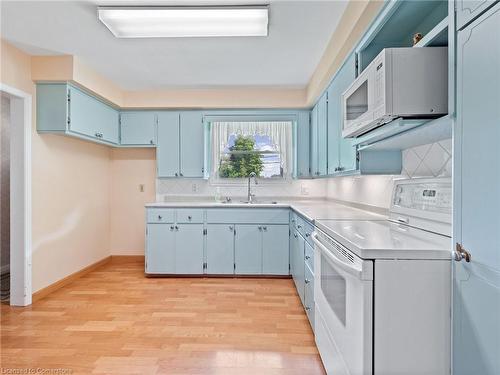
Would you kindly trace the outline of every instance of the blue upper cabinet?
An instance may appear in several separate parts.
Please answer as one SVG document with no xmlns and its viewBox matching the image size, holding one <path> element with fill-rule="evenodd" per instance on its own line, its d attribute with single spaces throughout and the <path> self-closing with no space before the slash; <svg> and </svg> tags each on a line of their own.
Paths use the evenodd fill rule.
<svg viewBox="0 0 500 375">
<path fill-rule="evenodd" d="M 156 131 L 157 117 L 155 112 L 151 111 L 125 111 L 120 113 L 120 144 L 124 146 L 138 146 L 145 147 L 143 146 L 154 147 L 156 144 Z"/>
<path fill-rule="evenodd" d="M 158 177 L 184 177 L 199 178 L 203 177 L 204 167 L 204 147 L 203 114 L 201 111 L 193 111 L 177 112 L 166 111 L 157 113 L 157 165 Z"/>
<path fill-rule="evenodd" d="M 69 116 L 70 120 L 69 127 L 70 131 L 91 137 L 94 137 L 107 142 L 118 144 L 119 140 L 118 121 L 119 123 L 119 112 L 110 106 L 98 100 L 94 97 L 74 87 L 70 86 L 68 89 L 69 97 Z"/>
<path fill-rule="evenodd" d="M 187 111 L 180 113 L 180 169 L 179 173 L 181 177 L 194 177 L 196 178 L 204 176 L 204 141 L 203 118 L 203 113 L 200 111 Z"/>
<path fill-rule="evenodd" d="M 351 54 L 336 75 L 333 80 L 327 91 L 328 93 L 328 174 L 332 175 L 341 172 L 343 173 L 356 170 L 357 166 L 356 159 L 356 150 L 351 139 L 343 139 L 341 133 L 343 117 L 342 106 L 342 94 L 355 79 L 355 55 Z"/>
<path fill-rule="evenodd" d="M 310 145 L 310 115 L 309 111 L 301 111 L 298 113 L 295 132 L 295 142 L 294 146 L 295 154 L 295 177 L 300 178 L 306 178 L 310 176 L 310 157 L 309 153 Z"/>
<path fill-rule="evenodd" d="M 37 130 L 40 132 L 62 133 L 107 144 L 116 145 L 119 143 L 119 114 L 118 110 L 80 89 L 65 83 L 59 83 L 55 84 L 37 84 Z"/>
<path fill-rule="evenodd" d="M 328 95 L 326 91 L 320 99 L 318 103 L 318 175 L 323 176 L 327 175 L 328 159 L 327 151 L 328 145 L 327 135 L 328 127 Z"/>
<path fill-rule="evenodd" d="M 318 104 L 316 104 L 311 111 L 310 118 L 310 161 L 310 166 L 311 176 L 314 177 L 319 175 L 318 158 Z"/>
<path fill-rule="evenodd" d="M 456 7 L 456 11 L 457 29 L 461 29 L 470 22 L 476 18 L 493 5 L 495 4 L 496 0 L 455 0 Z"/>
<path fill-rule="evenodd" d="M 157 177 L 179 177 L 179 157 L 180 153 L 179 134 L 179 125 L 180 117 L 178 112 L 158 112 L 157 145 L 156 157 L 157 163 Z"/>
<path fill-rule="evenodd" d="M 311 113 L 311 130 L 310 149 L 311 173 L 313 177 L 325 176 L 327 173 L 327 166 L 328 162 L 327 149 L 328 142 L 327 141 L 327 110 L 328 112 L 327 103 L 327 93 L 325 92 L 320 98 Z"/>
</svg>

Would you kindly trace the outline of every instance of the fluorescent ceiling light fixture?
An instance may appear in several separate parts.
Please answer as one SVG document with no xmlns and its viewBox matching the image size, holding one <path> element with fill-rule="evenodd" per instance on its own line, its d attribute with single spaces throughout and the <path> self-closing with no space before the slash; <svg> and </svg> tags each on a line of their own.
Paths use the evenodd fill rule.
<svg viewBox="0 0 500 375">
<path fill-rule="evenodd" d="M 217 37 L 240 36 L 268 36 L 268 5 L 258 6 L 204 7 L 98 7 L 98 17 L 116 37 L 121 38 L 186 37 Z"/>
</svg>

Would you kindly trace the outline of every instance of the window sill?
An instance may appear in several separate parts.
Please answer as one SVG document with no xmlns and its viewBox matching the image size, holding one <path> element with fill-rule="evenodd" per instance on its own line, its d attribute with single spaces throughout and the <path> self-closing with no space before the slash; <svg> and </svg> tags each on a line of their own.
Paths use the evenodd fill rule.
<svg viewBox="0 0 500 375">
<path fill-rule="evenodd" d="M 234 187 L 247 187 L 248 183 L 247 179 L 230 179 L 212 178 L 208 179 L 210 185 L 216 187 L 220 186 L 221 187 L 233 186 Z M 289 178 L 271 179 L 257 179 L 258 183 L 258 186 L 270 186 L 289 185 L 292 183 L 292 179 L 290 176 Z M 252 178 L 251 185 L 255 185 Z"/>
</svg>

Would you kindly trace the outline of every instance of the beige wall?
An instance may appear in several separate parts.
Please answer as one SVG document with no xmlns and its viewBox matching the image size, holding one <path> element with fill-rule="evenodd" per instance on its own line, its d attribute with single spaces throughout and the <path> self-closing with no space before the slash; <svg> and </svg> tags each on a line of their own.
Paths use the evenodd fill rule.
<svg viewBox="0 0 500 375">
<path fill-rule="evenodd" d="M 111 165 L 109 148 L 83 141 L 54 135 L 39 135 L 36 131 L 35 91 L 31 76 L 31 58 L 2 40 L 0 51 L 1 59 L 0 82 L 33 95 L 32 171 L 32 228 L 33 253 L 32 262 L 32 283 L 34 292 L 109 255 L 109 232 L 110 220 L 109 191 L 111 187 L 110 169 Z"/>
<path fill-rule="evenodd" d="M 119 254 L 124 255 L 144 255 L 144 248 L 145 212 L 144 207 L 145 203 L 155 201 L 156 166 L 155 161 L 155 149 L 112 149 L 111 173 L 112 183 L 110 196 L 111 212 L 110 250 L 113 255 Z M 144 185 L 144 192 L 140 192 L 140 185 Z"/>
</svg>

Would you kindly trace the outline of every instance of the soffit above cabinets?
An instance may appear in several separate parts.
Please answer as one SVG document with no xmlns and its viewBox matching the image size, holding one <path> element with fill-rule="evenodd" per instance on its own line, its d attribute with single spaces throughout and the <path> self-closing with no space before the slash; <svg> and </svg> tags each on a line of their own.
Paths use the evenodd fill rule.
<svg viewBox="0 0 500 375">
<path fill-rule="evenodd" d="M 134 2 L 118 2 L 1 1 L 1 37 L 28 53 L 35 55 L 51 55 L 64 54 L 75 55 L 103 76 L 110 79 L 125 90 L 136 90 L 178 88 L 199 88 L 255 86 L 278 86 L 290 88 L 306 87 L 347 5 L 347 1 L 303 1 L 271 1 L 269 11 L 269 35 L 265 37 L 120 39 L 113 36 L 97 17 L 97 5 L 134 5 Z M 154 2 L 148 5 L 176 5 L 171 2 Z M 194 5 L 213 5 L 215 2 L 198 2 Z M 226 0 L 217 2 L 224 5 Z"/>
</svg>

